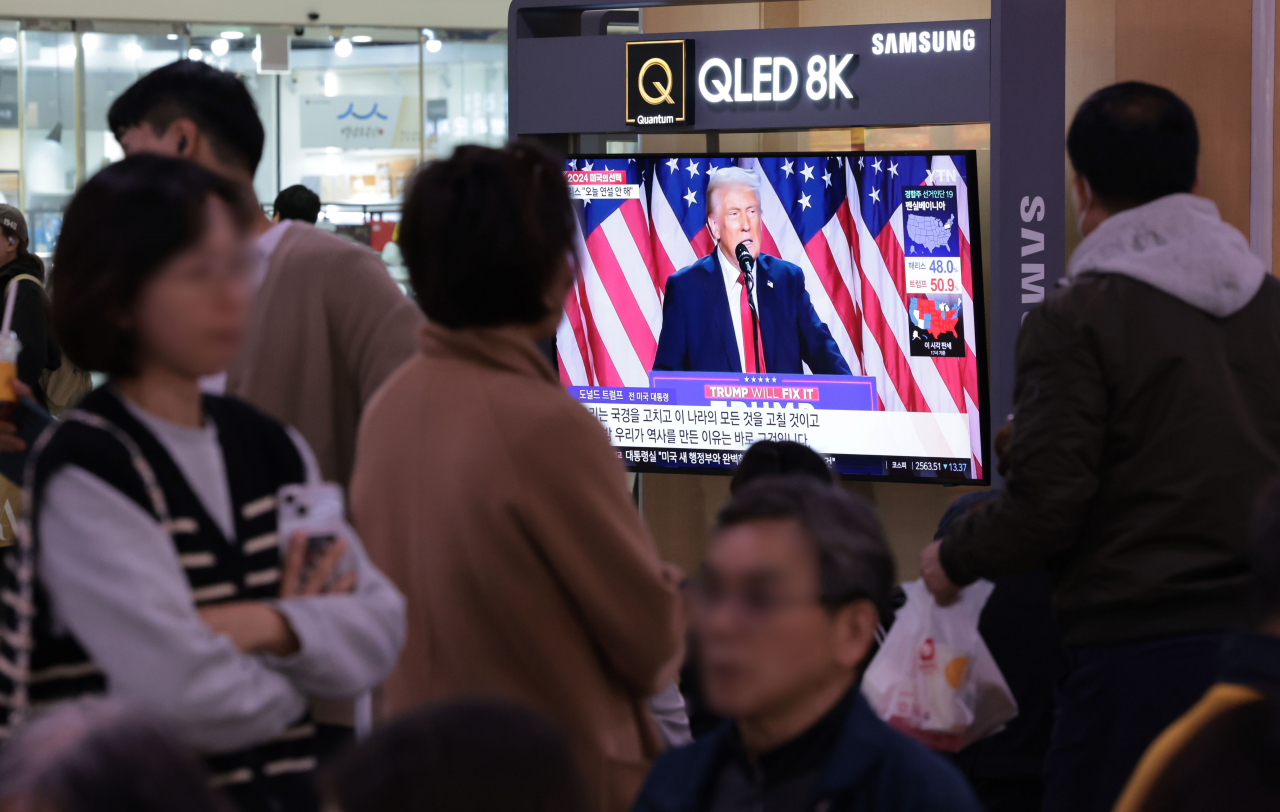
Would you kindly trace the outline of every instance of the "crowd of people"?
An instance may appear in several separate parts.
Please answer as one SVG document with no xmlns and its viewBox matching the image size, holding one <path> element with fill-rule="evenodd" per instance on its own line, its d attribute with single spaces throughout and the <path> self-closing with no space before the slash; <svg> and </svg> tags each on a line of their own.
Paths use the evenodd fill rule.
<svg viewBox="0 0 1280 812">
<path fill-rule="evenodd" d="M 895 602 L 895 565 L 873 505 L 843 489 L 818 455 L 798 444 L 761 443 L 745 453 L 699 569 L 686 575 L 662 560 L 638 513 L 616 453 L 593 416 L 568 396 L 538 343 L 553 336 L 577 274 L 574 214 L 560 159 L 531 142 L 495 149 L 466 146 L 418 171 L 407 193 L 397 238 L 415 296 L 403 296 L 374 253 L 314 226 L 320 202 L 299 186 L 282 192 L 271 220 L 252 190 L 264 136 L 252 99 L 237 77 L 185 59 L 144 76 L 112 104 L 108 124 L 128 156 L 89 178 L 67 207 L 47 292 L 20 211 L 0 206 L 0 282 L 17 285 L 18 389 L 47 406 L 47 373 L 64 365 L 107 377 L 30 446 L 0 422 L 0 451 L 26 451 L 25 530 L 5 553 L 0 588 L 0 809 L 44 811 L 349 812 L 792 812 L 1268 809 L 1280 802 L 1280 484 L 1280 419 L 1276 419 L 1280 287 L 1209 201 L 1194 195 L 1199 142 L 1193 113 L 1170 91 L 1133 82 L 1102 89 L 1082 105 L 1067 136 L 1082 236 L 1068 281 L 1028 315 L 1017 346 L 1016 418 L 996 439 L 1004 488 L 956 501 L 921 557 L 922 578 L 941 606 L 979 578 L 996 584 L 979 625 L 1022 711 L 1004 732 L 947 758 L 887 726 L 858 687 Z M 337 499 L 326 536 L 287 528 L 285 508 Z"/>
</svg>

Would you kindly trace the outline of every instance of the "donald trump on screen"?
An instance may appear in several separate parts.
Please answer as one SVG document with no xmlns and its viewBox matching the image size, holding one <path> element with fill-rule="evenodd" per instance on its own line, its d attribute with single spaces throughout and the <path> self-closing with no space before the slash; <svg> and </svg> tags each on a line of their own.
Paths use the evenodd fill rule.
<svg viewBox="0 0 1280 812">
<path fill-rule="evenodd" d="M 805 287 L 802 269 L 779 258 L 761 254 L 760 198 L 756 174 L 734 166 L 718 170 L 707 185 L 708 227 L 717 250 L 671 276 L 666 285 L 662 325 L 653 370 L 803 374 L 802 362 L 817 374 L 850 375 L 851 371 L 826 325 L 817 315 Z M 739 253 L 755 268 L 749 276 L 740 268 Z"/>
</svg>

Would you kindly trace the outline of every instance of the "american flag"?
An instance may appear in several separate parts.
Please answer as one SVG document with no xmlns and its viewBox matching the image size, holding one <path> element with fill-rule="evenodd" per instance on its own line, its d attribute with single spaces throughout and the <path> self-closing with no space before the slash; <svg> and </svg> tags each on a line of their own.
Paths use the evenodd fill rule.
<svg viewBox="0 0 1280 812">
<path fill-rule="evenodd" d="M 647 387 L 661 327 L 663 293 L 669 276 L 715 250 L 707 225 L 706 185 L 721 167 L 738 166 L 758 174 L 761 195 L 762 251 L 801 267 L 812 302 L 854 372 L 876 378 L 881 410 L 968 414 L 974 477 L 982 477 L 981 442 L 967 184 L 971 172 L 964 156 L 867 154 L 854 156 L 730 157 L 683 156 L 570 160 L 567 170 L 625 170 L 627 183 L 639 185 L 639 199 L 578 201 L 581 275 L 567 303 L 557 339 L 560 375 L 566 385 Z M 956 187 L 965 353 L 963 357 L 912 356 L 904 252 L 902 188 L 937 184 Z"/>
</svg>

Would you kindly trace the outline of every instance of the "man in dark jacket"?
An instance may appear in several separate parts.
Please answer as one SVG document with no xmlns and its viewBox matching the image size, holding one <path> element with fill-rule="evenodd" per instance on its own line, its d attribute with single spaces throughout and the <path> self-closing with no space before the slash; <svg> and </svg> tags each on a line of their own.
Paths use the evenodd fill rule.
<svg viewBox="0 0 1280 812">
<path fill-rule="evenodd" d="M 1058 714 L 1046 767 L 1046 810 L 1109 810 L 1144 749 L 1158 733 L 1194 703 L 1211 683 L 1223 632 L 1250 623 L 1250 568 L 1245 549 L 1250 508 L 1262 482 L 1280 470 L 1280 323 L 1280 282 L 1268 275 L 1240 232 L 1221 221 L 1213 202 L 1195 196 L 1198 135 L 1192 110 L 1167 89 L 1125 82 L 1099 91 L 1083 103 L 1070 128 L 1067 147 L 1076 172 L 1075 195 L 1083 241 L 1069 264 L 1069 285 L 1054 291 L 1026 317 L 1018 342 L 1014 432 L 1009 451 L 1010 471 L 1002 498 L 954 522 L 946 538 L 922 554 L 922 576 L 941 602 L 949 600 L 956 586 L 1008 573 L 1046 567 L 1054 584 L 1054 612 L 1068 648 L 1068 672 L 1058 687 Z"/>
<path fill-rule="evenodd" d="M 879 611 L 892 585 L 893 567 L 879 521 L 870 506 L 835 487 L 803 474 L 756 479 L 738 490 L 721 512 L 708 557 L 689 594 L 706 698 L 712 711 L 729 719 L 690 745 L 659 756 L 635 805 L 636 812 L 974 812 L 980 808 L 960 774 L 938 756 L 888 727 L 876 716 L 857 688 L 858 671 L 873 641 Z"/>
</svg>

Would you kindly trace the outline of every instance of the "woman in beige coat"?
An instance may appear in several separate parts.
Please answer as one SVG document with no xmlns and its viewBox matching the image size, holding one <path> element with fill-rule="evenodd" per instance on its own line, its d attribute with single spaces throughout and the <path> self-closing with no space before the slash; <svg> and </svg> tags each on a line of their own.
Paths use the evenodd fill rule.
<svg viewBox="0 0 1280 812">
<path fill-rule="evenodd" d="M 516 701 L 547 716 L 570 737 L 599 811 L 626 812 L 659 745 L 644 701 L 670 682 L 679 664 L 681 634 L 675 579 L 662 564 L 632 502 L 618 458 L 597 420 L 567 394 L 536 342 L 554 336 L 564 301 L 575 279 L 573 211 L 561 164 L 535 146 L 517 144 L 502 150 L 465 146 L 419 173 L 406 200 L 400 243 L 417 297 L 430 323 L 422 332 L 421 352 L 398 370 L 368 404 L 362 421 L 351 495 L 355 522 L 372 558 L 408 598 L 408 640 L 401 662 L 384 687 L 382 712 L 396 714 L 426 701 L 468 695 L 492 695 Z"/>
</svg>

